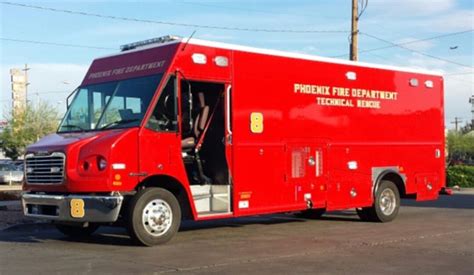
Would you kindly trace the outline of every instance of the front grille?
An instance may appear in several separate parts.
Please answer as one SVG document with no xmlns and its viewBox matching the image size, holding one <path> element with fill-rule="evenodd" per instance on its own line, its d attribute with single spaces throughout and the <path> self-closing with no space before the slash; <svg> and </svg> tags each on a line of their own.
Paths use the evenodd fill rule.
<svg viewBox="0 0 474 275">
<path fill-rule="evenodd" d="M 49 155 L 39 155 L 29 154 L 25 156 L 25 163 L 26 183 L 31 185 L 38 184 L 38 185 L 43 184 L 59 184 L 63 183 L 64 178 L 65 156 L 63 153 L 58 152 L 54 152 Z"/>
</svg>

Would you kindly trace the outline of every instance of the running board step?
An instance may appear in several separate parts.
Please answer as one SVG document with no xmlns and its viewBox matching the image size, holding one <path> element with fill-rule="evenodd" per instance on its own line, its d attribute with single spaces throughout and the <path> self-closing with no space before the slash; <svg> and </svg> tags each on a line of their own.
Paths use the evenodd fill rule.
<svg viewBox="0 0 474 275">
<path fill-rule="evenodd" d="M 230 185 L 192 185 L 191 190 L 196 210 L 200 216 L 203 215 L 207 215 L 215 213 L 223 214 L 231 212 L 230 205 Z"/>
</svg>

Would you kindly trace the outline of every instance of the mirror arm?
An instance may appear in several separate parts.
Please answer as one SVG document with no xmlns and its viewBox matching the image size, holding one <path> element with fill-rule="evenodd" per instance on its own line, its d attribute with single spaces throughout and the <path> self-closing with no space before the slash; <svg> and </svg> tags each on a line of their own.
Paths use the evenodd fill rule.
<svg viewBox="0 0 474 275">
<path fill-rule="evenodd" d="M 69 109 L 69 105 L 70 105 L 69 101 L 70 97 L 74 95 L 79 89 L 77 88 L 73 90 L 67 97 L 66 101 L 67 109 Z"/>
</svg>

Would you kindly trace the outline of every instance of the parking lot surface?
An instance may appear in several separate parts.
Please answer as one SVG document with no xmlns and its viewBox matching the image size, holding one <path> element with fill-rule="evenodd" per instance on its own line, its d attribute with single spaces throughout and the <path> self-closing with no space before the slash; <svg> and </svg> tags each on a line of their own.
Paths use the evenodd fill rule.
<svg viewBox="0 0 474 275">
<path fill-rule="evenodd" d="M 228 274 L 333 274 L 351 273 L 388 274 L 474 274 L 474 196 L 473 192 L 440 197 L 439 201 L 418 203 L 411 200 L 403 201 L 399 215 L 395 221 L 384 224 L 361 222 L 354 211 L 329 213 L 320 220 L 310 220 L 298 218 L 290 214 L 286 214 L 203 222 L 185 222 L 177 236 L 169 244 L 150 248 L 133 246 L 123 228 L 103 227 L 90 238 L 81 240 L 67 239 L 48 224 L 25 224 L 14 226 L 0 232 L 0 274 L 53 273 L 113 273 L 117 274 L 138 273 L 177 273 L 196 274 L 205 273 Z"/>
</svg>

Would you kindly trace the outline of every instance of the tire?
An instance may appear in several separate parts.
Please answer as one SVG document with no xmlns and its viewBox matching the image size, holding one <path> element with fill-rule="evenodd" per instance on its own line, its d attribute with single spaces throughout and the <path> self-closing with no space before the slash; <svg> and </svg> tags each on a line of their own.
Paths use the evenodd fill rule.
<svg viewBox="0 0 474 275">
<path fill-rule="evenodd" d="M 69 237 L 74 238 L 83 238 L 87 237 L 91 235 L 101 226 L 97 225 L 99 224 L 89 223 L 90 224 L 86 227 L 62 224 L 55 224 L 56 228 L 63 234 Z"/>
<path fill-rule="evenodd" d="M 172 193 L 162 188 L 146 188 L 136 193 L 129 203 L 127 211 L 127 228 L 131 238 L 137 244 L 147 246 L 152 246 L 162 244 L 171 240 L 178 231 L 181 221 L 181 209 L 178 201 Z"/>
<path fill-rule="evenodd" d="M 326 209 L 322 208 L 318 209 L 310 209 L 302 211 L 296 214 L 299 217 L 309 219 L 317 219 L 321 218 L 321 217 L 324 213 L 325 215 Z"/>
<path fill-rule="evenodd" d="M 395 219 L 399 211 L 400 203 L 400 197 L 398 189 L 394 183 L 390 181 L 385 180 L 380 183 L 376 191 L 373 206 L 365 208 L 356 208 L 357 213 L 361 219 L 365 221 L 380 222 L 389 222 Z"/>
</svg>

